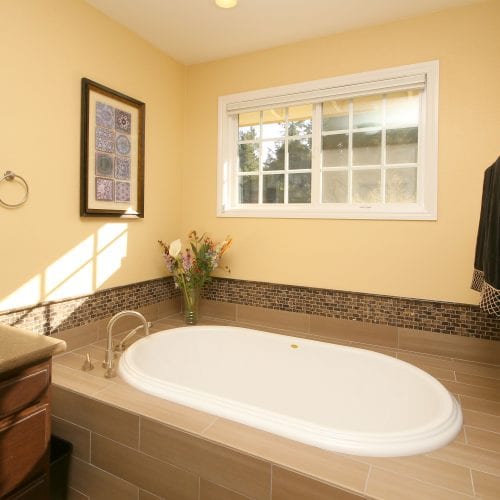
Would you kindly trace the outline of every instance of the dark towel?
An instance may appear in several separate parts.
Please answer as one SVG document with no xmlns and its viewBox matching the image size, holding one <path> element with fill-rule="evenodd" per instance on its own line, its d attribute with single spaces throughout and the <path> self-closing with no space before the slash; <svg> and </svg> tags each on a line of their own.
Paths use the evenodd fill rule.
<svg viewBox="0 0 500 500">
<path fill-rule="evenodd" d="M 481 292 L 480 307 L 489 314 L 500 317 L 500 157 L 487 169 L 484 176 L 483 191 L 479 226 L 477 238 L 473 280 L 471 288 Z"/>
</svg>

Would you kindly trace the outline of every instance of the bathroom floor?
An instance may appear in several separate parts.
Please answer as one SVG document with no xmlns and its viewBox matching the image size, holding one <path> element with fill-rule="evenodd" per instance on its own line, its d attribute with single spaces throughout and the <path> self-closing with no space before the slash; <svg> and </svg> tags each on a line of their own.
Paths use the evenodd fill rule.
<svg viewBox="0 0 500 500">
<path fill-rule="evenodd" d="M 104 356 L 105 340 L 102 338 L 85 346 L 76 348 L 54 358 L 53 381 L 55 385 L 160 422 L 226 447 L 269 462 L 287 470 L 296 471 L 306 478 L 312 478 L 364 497 L 389 500 L 458 499 L 467 498 L 500 499 L 500 365 L 491 365 L 395 349 L 344 342 L 348 344 L 376 350 L 414 364 L 436 377 L 450 390 L 461 403 L 464 417 L 464 426 L 458 437 L 448 446 L 428 454 L 399 458 L 377 458 L 342 455 L 298 443 L 224 419 L 213 416 L 141 393 L 118 378 L 105 380 L 100 364 Z M 152 332 L 183 326 L 183 320 L 179 313 L 153 323 Z M 226 324 L 255 328 L 255 324 L 204 317 L 200 324 Z M 96 368 L 88 372 L 81 371 L 87 352 L 91 357 Z M 260 329 L 297 336 L 302 336 L 296 332 L 261 326 Z M 298 484 L 294 491 L 301 491 Z M 247 498 L 237 495 L 233 498 Z"/>
</svg>

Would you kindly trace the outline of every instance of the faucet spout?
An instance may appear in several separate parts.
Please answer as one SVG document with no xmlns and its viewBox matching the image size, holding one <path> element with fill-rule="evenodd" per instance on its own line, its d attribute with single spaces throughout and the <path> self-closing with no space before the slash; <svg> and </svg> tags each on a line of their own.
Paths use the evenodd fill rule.
<svg viewBox="0 0 500 500">
<path fill-rule="evenodd" d="M 112 337 L 112 333 L 113 327 L 117 320 L 127 316 L 132 316 L 138 318 L 142 324 L 130 332 L 120 344 L 120 348 L 123 348 L 124 342 L 134 334 L 136 333 L 139 328 L 144 328 L 145 335 L 149 335 L 149 328 L 151 325 L 140 312 L 130 310 L 126 310 L 118 313 L 113 316 L 108 323 L 107 328 L 107 346 L 105 352 L 105 358 L 102 366 L 105 368 L 105 378 L 111 378 L 116 376 Z"/>
</svg>

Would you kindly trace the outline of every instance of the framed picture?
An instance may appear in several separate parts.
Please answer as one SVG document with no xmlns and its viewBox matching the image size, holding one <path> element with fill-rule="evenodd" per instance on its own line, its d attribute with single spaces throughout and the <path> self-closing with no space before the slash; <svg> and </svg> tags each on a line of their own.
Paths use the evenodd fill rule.
<svg viewBox="0 0 500 500">
<path fill-rule="evenodd" d="M 81 136 L 81 191 L 80 214 L 85 216 L 144 218 L 144 156 L 145 104 L 83 77 L 82 84 Z"/>
</svg>

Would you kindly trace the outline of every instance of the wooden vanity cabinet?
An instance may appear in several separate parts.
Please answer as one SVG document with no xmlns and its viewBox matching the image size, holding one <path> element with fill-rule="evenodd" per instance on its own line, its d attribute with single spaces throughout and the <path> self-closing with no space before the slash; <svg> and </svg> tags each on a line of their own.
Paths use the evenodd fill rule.
<svg viewBox="0 0 500 500">
<path fill-rule="evenodd" d="M 28 500 L 33 499 L 40 500 L 49 499 L 50 435 L 50 401 L 51 357 L 40 362 L 15 369 L 0 375 L 0 498 L 19 499 Z"/>
</svg>

